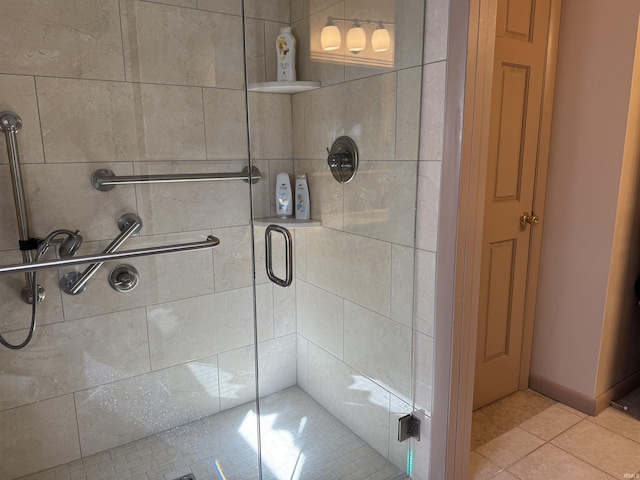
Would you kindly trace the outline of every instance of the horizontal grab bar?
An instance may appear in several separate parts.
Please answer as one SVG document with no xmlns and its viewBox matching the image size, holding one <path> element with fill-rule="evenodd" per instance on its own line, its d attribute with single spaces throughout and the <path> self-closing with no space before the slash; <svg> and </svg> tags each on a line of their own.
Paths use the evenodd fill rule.
<svg viewBox="0 0 640 480">
<path fill-rule="evenodd" d="M 261 171 L 256 167 L 252 165 L 250 174 L 248 167 L 244 167 L 242 172 L 226 173 L 208 173 L 186 174 L 169 174 L 147 175 L 117 176 L 111 171 L 106 169 L 100 169 L 93 172 L 91 176 L 91 182 L 94 188 L 103 191 L 111 190 L 115 185 L 138 184 L 167 183 L 200 182 L 203 181 L 226 180 L 243 180 L 248 183 L 250 181 L 254 184 L 258 182 L 261 177 Z"/>
<path fill-rule="evenodd" d="M 207 249 L 217 246 L 220 242 L 219 238 L 209 235 L 205 241 L 192 242 L 180 244 L 174 244 L 165 246 L 147 247 L 136 249 L 68 258 L 45 261 L 0 266 L 0 274 L 18 273 L 85 264 L 89 263 L 104 262 L 115 260 L 164 254 Z"/>
</svg>

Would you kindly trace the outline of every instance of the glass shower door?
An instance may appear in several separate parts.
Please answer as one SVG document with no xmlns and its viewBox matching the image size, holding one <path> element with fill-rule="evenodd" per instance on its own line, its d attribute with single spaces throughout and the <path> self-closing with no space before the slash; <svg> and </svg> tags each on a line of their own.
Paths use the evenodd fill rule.
<svg viewBox="0 0 640 480">
<path fill-rule="evenodd" d="M 82 272 L 88 265 L 60 267 L 42 272 L 37 276 L 47 295 L 38 307 L 37 326 L 31 343 L 21 350 L 0 349 L 0 478 L 182 478 L 258 478 L 256 402 L 254 296 L 250 186 L 240 179 L 190 182 L 148 183 L 148 179 L 242 172 L 248 165 L 248 154 L 241 2 L 167 0 L 160 2 L 137 0 L 26 0 L 22 2 L 1 2 L 0 29 L 5 40 L 0 58 L 0 110 L 13 110 L 23 119 L 18 141 L 32 237 L 43 238 L 56 229 L 80 230 L 84 240 L 77 255 L 103 252 L 122 231 L 117 220 L 130 213 L 140 218 L 142 228 L 117 248 L 122 250 L 203 240 L 211 234 L 221 240 L 216 249 L 107 262 L 95 271 L 84 291 L 74 296 L 61 291 L 59 280 L 71 271 Z M 24 275 L 0 275 L 0 334 L 15 344 L 25 337 L 32 308 L 20 299 Z M 5 143 L 0 138 L 0 264 L 21 262 Z M 112 271 L 124 263 L 139 272 L 136 288 L 118 292 L 108 280 Z M 134 177 L 145 180 L 101 190 L 92 186 L 91 177 L 96 170 L 107 170 L 117 177 Z M 57 259 L 59 243 L 48 250 L 42 260 Z M 254 186 L 257 192 L 267 183 L 262 179 Z"/>
<path fill-rule="evenodd" d="M 412 377 L 414 253 L 424 0 L 374 1 L 341 0 L 333 2 L 293 1 L 245 2 L 245 32 L 252 165 L 257 165 L 263 174 L 259 189 L 252 194 L 258 323 L 258 371 L 262 473 L 264 478 L 404 478 L 412 469 L 411 440 L 398 442 L 398 419 L 414 410 Z M 297 177 L 304 174 L 310 188 L 312 222 L 276 217 L 276 176 L 285 172 L 293 189 Z M 297 40 L 297 82 L 277 82 L 276 39 L 282 27 L 290 27 Z M 265 256 L 270 256 L 276 277 L 286 278 L 285 236 L 271 233 L 271 251 L 265 253 L 265 236 L 268 225 L 284 226 L 291 232 L 293 257 L 293 283 L 285 288 L 269 281 L 265 272 Z M 345 184 L 347 163 L 356 161 L 341 154 L 328 160 L 328 152 L 336 140 L 346 135 L 356 143 L 359 159 L 356 174 Z M 356 46 L 357 35 L 364 35 L 364 48 Z"/>
</svg>

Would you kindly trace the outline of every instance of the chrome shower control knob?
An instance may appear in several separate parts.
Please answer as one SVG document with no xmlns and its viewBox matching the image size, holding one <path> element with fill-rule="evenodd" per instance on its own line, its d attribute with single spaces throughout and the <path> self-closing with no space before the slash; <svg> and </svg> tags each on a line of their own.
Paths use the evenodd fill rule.
<svg viewBox="0 0 640 480">
<path fill-rule="evenodd" d="M 112 270 L 109 275 L 109 283 L 113 289 L 119 292 L 128 292 L 134 289 L 137 285 L 139 281 L 139 273 L 132 265 L 120 265 Z"/>
</svg>

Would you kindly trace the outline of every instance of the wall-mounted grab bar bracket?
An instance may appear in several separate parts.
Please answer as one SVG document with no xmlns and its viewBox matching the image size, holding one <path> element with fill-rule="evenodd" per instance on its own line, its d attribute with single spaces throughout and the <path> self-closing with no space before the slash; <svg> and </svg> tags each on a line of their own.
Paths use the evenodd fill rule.
<svg viewBox="0 0 640 480">
<path fill-rule="evenodd" d="M 117 185 L 153 184 L 158 183 L 173 183 L 196 182 L 219 180 L 241 180 L 255 184 L 260 180 L 261 174 L 260 170 L 256 167 L 252 165 L 250 173 L 248 167 L 244 167 L 242 171 L 238 173 L 208 173 L 186 174 L 169 174 L 147 175 L 117 176 L 111 170 L 105 169 L 99 169 L 94 171 L 90 178 L 92 186 L 101 191 L 108 191 L 112 189 Z"/>
</svg>

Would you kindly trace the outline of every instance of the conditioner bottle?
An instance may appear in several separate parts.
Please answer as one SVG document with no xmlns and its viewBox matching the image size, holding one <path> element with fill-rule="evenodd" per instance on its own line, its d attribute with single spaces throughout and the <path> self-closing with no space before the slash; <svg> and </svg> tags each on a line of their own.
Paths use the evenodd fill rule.
<svg viewBox="0 0 640 480">
<path fill-rule="evenodd" d="M 295 189 L 295 219 L 306 220 L 310 219 L 310 202 L 308 186 L 305 174 L 296 176 Z"/>
</svg>

